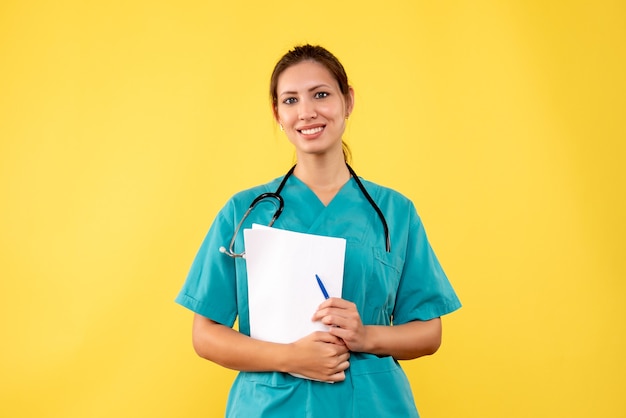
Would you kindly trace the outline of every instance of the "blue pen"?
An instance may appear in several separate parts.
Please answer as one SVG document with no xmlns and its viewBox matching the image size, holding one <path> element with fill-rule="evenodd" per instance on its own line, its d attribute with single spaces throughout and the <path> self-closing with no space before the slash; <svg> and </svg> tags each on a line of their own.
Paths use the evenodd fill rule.
<svg viewBox="0 0 626 418">
<path fill-rule="evenodd" d="M 327 292 L 323 283 L 317 274 L 315 274 L 316 279 L 318 284 L 325 299 L 329 299 L 329 296 Z"/>
</svg>

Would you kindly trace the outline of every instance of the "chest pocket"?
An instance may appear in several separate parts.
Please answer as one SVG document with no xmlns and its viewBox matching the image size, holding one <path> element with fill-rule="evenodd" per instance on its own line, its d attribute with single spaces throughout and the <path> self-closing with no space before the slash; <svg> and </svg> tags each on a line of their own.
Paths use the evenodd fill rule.
<svg viewBox="0 0 626 418">
<path fill-rule="evenodd" d="M 346 252 L 346 262 L 344 274 L 344 298 L 353 302 L 357 305 L 362 320 L 365 325 L 390 325 L 402 270 L 402 260 L 392 253 L 387 253 L 383 248 L 362 246 L 356 243 L 348 241 Z"/>
</svg>

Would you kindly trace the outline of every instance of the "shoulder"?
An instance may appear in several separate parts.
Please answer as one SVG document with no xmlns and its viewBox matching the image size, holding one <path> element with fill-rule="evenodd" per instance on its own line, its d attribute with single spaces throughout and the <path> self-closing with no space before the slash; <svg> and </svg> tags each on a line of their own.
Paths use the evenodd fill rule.
<svg viewBox="0 0 626 418">
<path fill-rule="evenodd" d="M 392 224 L 401 229 L 417 226 L 421 223 L 421 219 L 412 200 L 397 190 L 367 180 L 361 179 L 363 185 L 371 196 L 386 218 L 390 225 Z"/>
<path fill-rule="evenodd" d="M 229 228 L 235 221 L 237 219 L 241 218 L 245 212 L 249 209 L 254 200 L 263 193 L 274 192 L 280 183 L 281 178 L 277 178 L 266 183 L 247 188 L 235 193 L 223 203 L 221 208 L 216 215 L 214 222 L 214 225 L 226 224 Z"/>
<path fill-rule="evenodd" d="M 266 183 L 254 186 L 237 192 L 228 200 L 227 205 L 232 204 L 239 206 L 241 204 L 246 204 L 247 206 L 258 196 L 263 193 L 274 192 L 280 183 L 282 177 L 278 177 Z"/>
<path fill-rule="evenodd" d="M 366 189 L 375 201 L 387 202 L 396 205 L 410 207 L 414 207 L 413 203 L 407 196 L 396 190 L 362 178 L 359 178 Z"/>
</svg>

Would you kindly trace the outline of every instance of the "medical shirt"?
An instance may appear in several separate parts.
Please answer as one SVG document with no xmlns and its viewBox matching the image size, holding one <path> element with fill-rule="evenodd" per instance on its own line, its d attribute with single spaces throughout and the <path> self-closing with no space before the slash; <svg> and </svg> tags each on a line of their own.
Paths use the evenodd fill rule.
<svg viewBox="0 0 626 418">
<path fill-rule="evenodd" d="M 461 306 L 427 239 L 422 223 L 411 201 L 399 193 L 364 180 L 363 184 L 386 217 L 391 240 L 391 253 L 386 252 L 384 231 L 380 219 L 352 178 L 346 183 L 326 207 L 297 176 L 291 175 L 281 193 L 284 200 L 284 210 L 273 227 L 306 233 L 346 238 L 346 248 L 342 298 L 355 303 L 364 325 L 397 325 L 416 320 L 426 321 L 450 313 Z M 332 384 L 304 379 L 280 372 L 240 372 L 234 382 L 228 400 L 226 416 L 252 418 L 259 417 L 322 417 L 326 418 L 341 417 L 418 417 L 409 382 L 397 361 L 391 357 L 381 357 L 366 353 L 352 353 L 344 381 Z M 249 335 L 248 294 L 245 258 L 234 259 L 218 251 L 221 246 L 228 247 L 235 229 L 253 199 L 263 192 L 275 192 L 281 178 L 267 184 L 243 191 L 232 197 L 218 214 L 199 250 L 176 302 L 201 315 L 232 328 L 238 317 L 239 332 Z M 276 207 L 269 198 L 259 203 L 244 223 L 234 244 L 234 252 L 243 252 L 243 229 L 251 227 L 252 223 L 267 224 L 274 213 Z"/>
</svg>

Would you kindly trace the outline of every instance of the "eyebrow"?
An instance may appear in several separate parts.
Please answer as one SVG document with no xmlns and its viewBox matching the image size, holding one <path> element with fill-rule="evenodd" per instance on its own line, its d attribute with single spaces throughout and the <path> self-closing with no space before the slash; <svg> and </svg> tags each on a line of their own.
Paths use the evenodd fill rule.
<svg viewBox="0 0 626 418">
<path fill-rule="evenodd" d="M 323 84 L 316 85 L 312 87 L 307 90 L 309 92 L 311 92 L 320 88 L 330 88 L 330 86 L 326 84 L 322 83 Z M 290 95 L 296 95 L 297 93 L 297 91 L 284 91 L 279 94 L 279 96 Z"/>
</svg>

